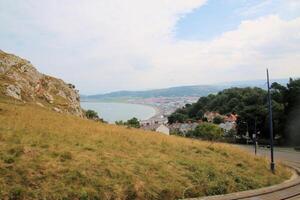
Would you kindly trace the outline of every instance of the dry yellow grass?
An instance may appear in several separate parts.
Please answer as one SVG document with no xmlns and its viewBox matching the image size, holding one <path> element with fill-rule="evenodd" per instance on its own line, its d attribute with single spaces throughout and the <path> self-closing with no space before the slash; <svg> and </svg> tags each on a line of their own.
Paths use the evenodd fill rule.
<svg viewBox="0 0 300 200">
<path fill-rule="evenodd" d="M 0 99 L 0 199 L 138 199 L 171 199 L 228 193 L 244 190 L 252 189 L 279 183 L 288 178 L 290 174 L 286 169 L 279 165 L 275 176 L 268 171 L 268 161 L 261 158 L 254 157 L 227 144 L 216 144 L 175 137 L 170 137 L 150 132 L 102 124 L 68 115 L 60 114 L 32 105 L 18 103 Z"/>
</svg>

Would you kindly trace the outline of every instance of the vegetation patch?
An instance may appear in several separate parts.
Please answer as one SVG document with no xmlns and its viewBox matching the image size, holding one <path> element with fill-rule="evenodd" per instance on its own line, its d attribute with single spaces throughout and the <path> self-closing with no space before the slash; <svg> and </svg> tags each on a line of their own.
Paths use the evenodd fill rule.
<svg viewBox="0 0 300 200">
<path fill-rule="evenodd" d="M 262 187 L 280 183 L 290 177 L 291 173 L 279 163 L 275 175 L 269 171 L 269 164 L 266 159 L 255 157 L 239 149 L 234 148 L 227 144 L 207 142 L 143 131 L 138 129 L 106 124 L 65 114 L 59 114 L 48 109 L 34 105 L 10 102 L 0 99 L 0 108 L 6 111 L 0 114 L 0 199 L 176 199 L 229 193 Z"/>
<path fill-rule="evenodd" d="M 211 112 L 215 112 L 222 115 L 226 115 L 237 114 L 236 127 L 236 131 L 226 133 L 228 141 L 245 142 L 245 138 L 249 132 L 252 139 L 252 133 L 259 134 L 259 138 L 263 144 L 268 137 L 269 139 L 269 122 L 268 99 L 268 95 L 267 91 L 256 87 L 255 88 L 248 87 L 244 88 L 229 88 L 217 93 L 202 97 L 195 103 L 191 104 L 187 104 L 182 108 L 178 109 L 167 118 L 170 124 L 178 122 L 183 123 L 198 121 L 209 121 L 204 113 Z M 300 78 L 294 79 L 291 78 L 286 86 L 281 85 L 275 82 L 271 86 L 270 92 L 272 99 L 272 107 L 274 124 L 273 129 L 276 143 L 283 143 L 296 146 L 300 145 L 299 129 L 300 97 Z M 197 137 L 207 139 L 206 133 L 205 135 L 200 134 L 196 131 L 185 136 L 192 137 Z M 223 117 L 216 115 L 212 121 L 215 124 L 220 124 L 224 122 Z M 238 137 L 239 138 L 235 138 L 236 132 Z"/>
</svg>

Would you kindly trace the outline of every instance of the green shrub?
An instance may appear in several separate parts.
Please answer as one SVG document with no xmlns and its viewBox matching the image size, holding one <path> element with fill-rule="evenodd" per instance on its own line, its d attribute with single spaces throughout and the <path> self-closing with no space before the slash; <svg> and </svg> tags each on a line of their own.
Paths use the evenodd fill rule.
<svg viewBox="0 0 300 200">
<path fill-rule="evenodd" d="M 227 194 L 228 192 L 228 186 L 226 182 L 227 181 L 218 180 L 216 181 L 214 181 L 207 190 L 206 193 L 206 195 L 210 196 L 215 195 Z"/>
<path fill-rule="evenodd" d="M 140 123 L 138 119 L 134 117 L 130 119 L 125 122 L 121 120 L 120 121 L 116 121 L 115 124 L 118 125 L 130 127 L 136 128 L 140 128 Z"/>
<path fill-rule="evenodd" d="M 138 119 L 134 117 L 134 118 L 128 120 L 126 124 L 127 124 L 127 126 L 135 128 L 140 128 L 140 123 Z"/>
<path fill-rule="evenodd" d="M 96 111 L 92 110 L 87 110 L 85 113 L 86 117 L 89 119 L 99 119 L 98 113 Z"/>
<path fill-rule="evenodd" d="M 10 156 L 8 156 L 3 159 L 4 163 L 11 164 L 15 162 L 15 161 L 14 157 Z"/>
<path fill-rule="evenodd" d="M 217 116 L 213 119 L 213 123 L 216 124 L 220 124 L 224 122 L 224 120 L 221 116 Z"/>
<path fill-rule="evenodd" d="M 9 193 L 9 200 L 18 200 L 23 199 L 24 190 L 23 188 L 19 186 L 16 186 L 12 188 Z"/>
<path fill-rule="evenodd" d="M 175 113 L 171 114 L 168 118 L 168 120 L 170 124 L 178 122 L 181 123 L 185 122 L 188 118 L 187 116 L 181 113 Z"/>
<path fill-rule="evenodd" d="M 223 135 L 223 132 L 221 128 L 214 124 L 208 123 L 203 123 L 199 125 L 198 125 L 194 131 L 192 132 L 191 133 L 193 137 L 196 137 L 201 138 L 205 140 L 211 140 L 209 141 L 218 140 L 222 139 Z"/>
</svg>

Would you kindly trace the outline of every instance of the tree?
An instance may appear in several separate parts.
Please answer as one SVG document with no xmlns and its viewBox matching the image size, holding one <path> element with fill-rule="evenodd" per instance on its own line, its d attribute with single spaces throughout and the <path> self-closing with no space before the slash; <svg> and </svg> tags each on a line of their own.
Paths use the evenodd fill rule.
<svg viewBox="0 0 300 200">
<path fill-rule="evenodd" d="M 99 119 L 98 113 L 96 111 L 92 110 L 87 110 L 85 113 L 86 117 L 89 119 Z"/>
<path fill-rule="evenodd" d="M 115 121 L 115 124 L 118 125 L 125 125 L 126 123 L 121 120 L 119 121 Z"/>
<path fill-rule="evenodd" d="M 175 111 L 169 118 L 170 123 L 181 122 L 186 122 L 189 120 L 199 120 L 203 114 L 208 111 L 212 112 L 213 111 L 218 112 L 223 115 L 234 112 L 238 115 L 237 128 L 238 135 L 246 135 L 247 129 L 251 137 L 255 130 L 260 132 L 260 138 L 269 138 L 269 117 L 267 95 L 267 91 L 263 89 L 255 87 L 253 88 L 247 87 L 245 88 L 234 88 L 226 89 L 216 94 L 211 94 L 206 97 L 202 97 L 195 103 L 184 107 Z M 272 84 L 271 89 L 274 129 L 274 136 L 281 136 L 281 138 L 285 138 L 292 143 L 296 141 L 299 137 L 298 133 L 300 122 L 296 120 L 299 119 L 300 111 L 298 111 L 300 106 L 300 79 L 290 79 L 290 80 L 286 87 L 275 82 Z M 215 123 L 219 123 L 219 119 L 216 119 Z"/>
<path fill-rule="evenodd" d="M 285 140 L 286 144 L 300 145 L 300 134 L 299 136 L 300 122 L 299 116 L 300 114 L 300 79 L 290 79 L 286 87 L 281 85 L 277 83 L 273 83 L 271 87 L 271 91 L 273 103 L 274 131 L 275 135 L 283 137 L 286 141 Z"/>
<path fill-rule="evenodd" d="M 284 114 L 280 119 L 280 128 L 284 131 L 286 140 L 286 143 L 290 145 L 300 145 L 300 132 L 299 134 L 300 126 L 300 79 L 290 79 L 288 84 L 286 88 L 278 84 L 272 85 L 274 88 L 274 93 L 277 92 L 277 94 L 280 98 L 281 101 L 284 106 Z"/>
<path fill-rule="evenodd" d="M 253 132 L 255 128 L 255 120 L 256 122 L 256 128 L 261 131 L 263 136 L 268 137 L 267 129 L 265 126 L 266 119 L 268 114 L 267 109 L 267 92 L 260 88 L 252 88 L 248 87 L 246 88 L 234 88 L 226 89 L 222 91 L 217 94 L 211 94 L 206 97 L 202 97 L 195 103 L 190 106 L 182 108 L 173 113 L 170 117 L 170 123 L 173 123 L 177 121 L 182 122 L 192 119 L 198 120 L 206 111 L 214 111 L 218 112 L 223 115 L 235 112 L 240 117 L 241 121 L 247 121 L 249 125 L 249 132 Z M 217 118 L 215 123 L 220 123 L 221 120 Z M 239 134 L 245 134 L 245 131 L 240 131 Z M 202 118 L 203 121 L 206 120 Z"/>
<path fill-rule="evenodd" d="M 198 119 L 202 120 L 204 115 L 204 112 L 201 110 L 199 110 L 196 115 L 196 119 Z"/>
<path fill-rule="evenodd" d="M 86 113 L 85 114 L 88 119 L 90 119 L 100 122 L 105 123 L 109 123 L 103 119 L 99 117 L 97 112 L 93 110 L 88 110 L 84 112 Z"/>
<path fill-rule="evenodd" d="M 212 141 L 219 140 L 223 137 L 223 133 L 222 129 L 218 126 L 214 124 L 210 123 L 203 123 L 199 125 L 198 125 L 195 130 L 190 133 L 188 134 L 190 134 L 194 137 L 203 138 L 201 139 Z"/>
<path fill-rule="evenodd" d="M 126 123 L 127 126 L 130 127 L 136 128 L 140 128 L 140 123 L 138 119 L 134 117 L 133 118 L 128 120 Z"/>
<path fill-rule="evenodd" d="M 224 120 L 221 116 L 217 116 L 213 119 L 213 123 L 216 124 L 220 124 L 224 122 Z"/>
<path fill-rule="evenodd" d="M 168 118 L 168 121 L 170 124 L 178 122 L 181 123 L 185 122 L 188 118 L 188 116 L 184 114 L 175 112 L 176 113 L 171 114 Z"/>
<path fill-rule="evenodd" d="M 140 123 L 138 119 L 134 117 L 130 119 L 125 122 L 121 120 L 120 121 L 116 121 L 115 124 L 118 125 L 130 127 L 136 128 L 140 128 Z"/>
<path fill-rule="evenodd" d="M 297 80 L 290 79 L 289 83 L 287 85 L 287 92 L 285 100 L 286 100 L 287 104 L 287 112 L 289 112 L 295 108 L 297 106 L 299 106 L 300 94 L 300 79 L 295 79 Z"/>
</svg>

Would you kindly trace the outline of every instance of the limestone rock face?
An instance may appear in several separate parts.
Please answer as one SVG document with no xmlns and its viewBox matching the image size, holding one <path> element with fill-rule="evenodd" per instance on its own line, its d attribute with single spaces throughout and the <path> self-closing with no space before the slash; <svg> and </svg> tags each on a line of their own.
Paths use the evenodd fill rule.
<svg viewBox="0 0 300 200">
<path fill-rule="evenodd" d="M 74 85 L 65 83 L 63 80 L 52 77 L 38 72 L 36 68 L 28 61 L 17 56 L 10 54 L 4 52 L 0 50 L 0 95 L 4 95 L 25 102 L 34 102 L 38 105 L 42 105 L 58 112 L 67 113 L 82 117 L 84 116 L 83 111 L 80 106 L 80 100 L 78 90 L 76 90 Z"/>
<path fill-rule="evenodd" d="M 14 85 L 8 85 L 7 83 L 6 91 L 6 95 L 10 96 L 16 99 L 20 100 L 22 99 L 21 96 L 21 90 L 18 86 Z"/>
</svg>

